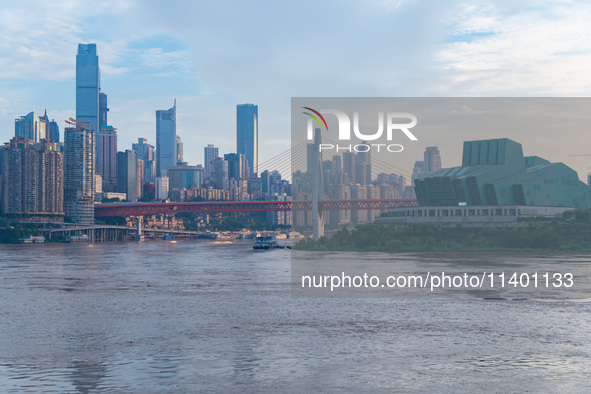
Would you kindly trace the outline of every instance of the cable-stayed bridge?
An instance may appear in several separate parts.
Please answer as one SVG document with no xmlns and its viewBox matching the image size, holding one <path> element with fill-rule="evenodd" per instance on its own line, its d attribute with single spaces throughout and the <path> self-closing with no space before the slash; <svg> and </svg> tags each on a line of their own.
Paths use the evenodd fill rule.
<svg viewBox="0 0 591 394">
<path fill-rule="evenodd" d="M 276 171 L 291 180 L 294 173 L 305 171 L 309 176 L 311 184 L 307 185 L 311 192 L 311 199 L 300 200 L 292 195 L 292 201 L 241 201 L 175 202 L 121 203 L 99 204 L 95 205 L 95 214 L 96 218 L 119 216 L 140 218 L 147 215 L 185 213 L 219 213 L 242 212 L 295 211 L 312 211 L 314 234 L 314 238 L 318 239 L 324 232 L 324 212 L 339 210 L 351 211 L 362 210 L 386 210 L 391 208 L 416 206 L 418 202 L 414 199 L 328 199 L 323 176 L 323 157 L 330 160 L 340 153 L 332 151 L 320 151 L 320 143 L 337 144 L 321 135 L 317 128 L 314 142 L 304 141 L 264 162 L 259 165 L 259 173 L 265 170 Z M 408 172 L 370 156 L 371 163 L 368 177 L 372 180 L 374 175 L 378 173 L 411 175 Z M 366 169 L 356 169 L 361 172 Z M 142 222 L 138 219 L 138 226 Z"/>
</svg>

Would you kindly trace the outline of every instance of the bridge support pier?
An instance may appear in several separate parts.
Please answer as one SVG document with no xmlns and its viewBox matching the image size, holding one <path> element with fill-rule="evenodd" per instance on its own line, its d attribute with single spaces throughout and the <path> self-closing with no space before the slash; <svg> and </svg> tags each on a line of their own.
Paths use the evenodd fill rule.
<svg viewBox="0 0 591 394">
<path fill-rule="evenodd" d="M 137 216 L 136 219 L 136 232 L 135 241 L 139 242 L 143 240 L 143 235 L 142 231 L 143 227 L 143 216 Z"/>
</svg>

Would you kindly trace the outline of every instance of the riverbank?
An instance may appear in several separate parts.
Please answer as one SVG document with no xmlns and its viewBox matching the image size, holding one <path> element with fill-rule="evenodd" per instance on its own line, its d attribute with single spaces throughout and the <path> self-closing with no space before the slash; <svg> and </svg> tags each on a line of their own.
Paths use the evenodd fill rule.
<svg viewBox="0 0 591 394">
<path fill-rule="evenodd" d="M 503 251 L 518 252 L 541 251 L 568 252 L 591 252 L 591 223 L 583 223 L 568 221 L 545 223 L 532 223 L 525 227 L 483 228 L 445 227 L 433 224 L 414 224 L 403 228 L 385 225 L 371 224 L 357 226 L 354 231 L 340 230 L 329 238 L 324 237 L 317 241 L 306 240 L 297 244 L 296 249 L 316 251 L 396 252 L 499 252 Z"/>
</svg>

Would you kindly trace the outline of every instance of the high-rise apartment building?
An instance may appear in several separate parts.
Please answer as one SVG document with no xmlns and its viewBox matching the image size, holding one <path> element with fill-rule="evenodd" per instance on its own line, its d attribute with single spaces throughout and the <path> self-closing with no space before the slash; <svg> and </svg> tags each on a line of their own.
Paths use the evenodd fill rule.
<svg viewBox="0 0 591 394">
<path fill-rule="evenodd" d="M 156 164 L 156 175 L 160 177 L 166 175 L 166 170 L 168 167 L 175 166 L 177 162 L 176 139 L 176 99 L 173 107 L 168 110 L 160 110 L 156 111 L 156 153 L 157 157 Z"/>
<path fill-rule="evenodd" d="M 212 163 L 212 167 L 211 169 L 212 173 L 211 178 L 214 184 L 215 188 L 224 190 L 228 190 L 228 163 L 225 159 L 217 158 Z"/>
<path fill-rule="evenodd" d="M 184 165 L 183 144 L 180 136 L 176 135 L 176 148 L 177 154 L 176 165 Z"/>
<path fill-rule="evenodd" d="M 10 141 L 8 145 L 0 149 L 0 160 L 2 169 L 0 186 L 1 194 L 0 201 L 2 205 L 2 214 L 29 214 L 33 213 L 56 214 L 63 214 L 63 153 L 56 151 L 56 144 L 46 140 L 35 145 L 31 140 L 15 137 Z"/>
<path fill-rule="evenodd" d="M 224 155 L 224 159 L 228 162 L 228 178 L 232 178 L 236 180 L 241 179 L 245 180 L 249 178 L 250 173 L 245 155 L 238 153 L 230 153 Z"/>
<path fill-rule="evenodd" d="M 438 147 L 427 147 L 424 153 L 424 170 L 427 174 L 441 169 L 441 159 Z"/>
<path fill-rule="evenodd" d="M 52 142 L 57 143 L 61 142 L 60 141 L 59 127 L 57 123 L 53 118 L 49 123 L 49 138 Z"/>
<path fill-rule="evenodd" d="M 368 185 L 372 182 L 371 157 L 371 151 L 364 152 L 360 152 L 356 153 L 354 161 L 355 163 L 355 183 L 361 185 Z M 367 141 L 362 141 L 362 144 L 367 144 Z"/>
<path fill-rule="evenodd" d="M 96 145 L 100 125 L 99 122 L 99 88 L 100 84 L 99 63 L 97 52 L 96 44 L 93 43 L 89 44 L 79 44 L 76 59 L 76 120 L 80 122 L 87 122 L 94 132 L 94 141 Z M 97 147 L 95 147 L 95 156 L 97 152 Z"/>
<path fill-rule="evenodd" d="M 204 148 L 204 159 L 205 177 L 208 178 L 211 176 L 211 163 L 216 159 L 219 157 L 219 149 L 212 144 L 208 144 L 208 146 Z"/>
<path fill-rule="evenodd" d="M 109 112 L 108 103 L 108 99 L 107 95 L 99 90 L 99 119 L 98 123 L 99 131 L 104 126 L 108 125 L 108 110 Z"/>
<path fill-rule="evenodd" d="M 107 192 L 115 192 L 117 188 L 117 132 L 114 127 L 104 125 L 98 133 L 98 157 L 96 171 L 102 178 L 103 190 Z"/>
<path fill-rule="evenodd" d="M 245 155 L 249 165 L 251 173 L 258 173 L 258 106 L 253 104 L 241 104 L 237 106 L 237 148 L 236 152 Z"/>
<path fill-rule="evenodd" d="M 141 193 L 138 189 L 138 161 L 136 152 L 132 150 L 127 150 L 124 152 L 117 152 L 117 192 L 122 193 L 126 193 L 128 201 L 134 201 L 141 197 Z"/>
<path fill-rule="evenodd" d="M 423 161 L 416 161 L 413 168 L 412 179 L 412 180 L 414 186 L 414 181 L 419 178 L 420 178 L 426 174 L 425 167 L 425 162 Z"/>
<path fill-rule="evenodd" d="M 347 184 L 351 184 L 355 183 L 356 179 L 355 152 L 343 152 L 343 171 L 346 176 L 346 180 Z"/>
<path fill-rule="evenodd" d="M 95 131 L 79 122 L 65 128 L 64 133 L 64 142 L 65 146 L 64 155 L 64 203 L 65 213 L 73 222 L 83 224 L 94 224 L 94 218 L 95 147 Z"/>
<path fill-rule="evenodd" d="M 143 183 L 154 183 L 155 181 L 156 174 L 155 153 L 155 149 L 153 145 L 147 143 L 147 139 L 143 138 L 138 138 L 138 143 L 133 143 L 132 148 L 137 154 L 138 159 L 143 161 L 143 170 L 144 172 Z"/>
<path fill-rule="evenodd" d="M 156 185 L 156 199 L 160 200 L 164 200 L 168 199 L 169 195 L 169 178 L 166 176 L 162 177 L 156 177 L 155 183 Z"/>
</svg>

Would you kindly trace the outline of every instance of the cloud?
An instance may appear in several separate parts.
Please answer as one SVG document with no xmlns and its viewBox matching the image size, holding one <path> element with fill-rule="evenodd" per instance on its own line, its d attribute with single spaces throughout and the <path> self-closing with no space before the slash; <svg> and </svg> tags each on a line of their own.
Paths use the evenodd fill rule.
<svg viewBox="0 0 591 394">
<path fill-rule="evenodd" d="M 525 2 L 523 9 L 515 9 L 501 5 L 463 6 L 459 7 L 461 11 L 449 21 L 450 42 L 438 49 L 436 53 L 440 71 L 451 77 L 447 88 L 467 94 L 550 95 L 587 95 L 591 86 L 591 76 L 587 71 L 591 65 L 591 33 L 588 28 L 588 21 L 591 17 L 591 6 L 584 3 L 551 2 L 538 8 Z"/>
</svg>

